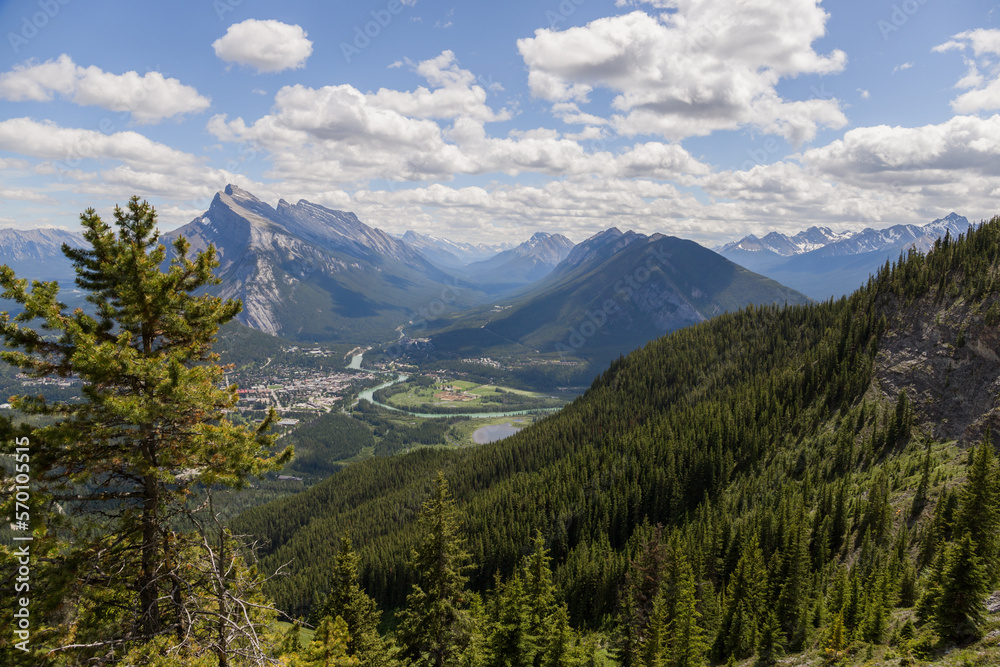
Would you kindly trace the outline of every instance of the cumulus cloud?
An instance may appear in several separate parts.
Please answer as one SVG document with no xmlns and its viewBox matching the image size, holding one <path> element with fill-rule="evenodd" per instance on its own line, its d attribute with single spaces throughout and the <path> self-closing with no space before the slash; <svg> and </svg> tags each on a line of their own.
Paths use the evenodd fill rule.
<svg viewBox="0 0 1000 667">
<path fill-rule="evenodd" d="M 587 104 L 594 90 L 601 88 L 618 93 L 612 102 L 614 128 L 623 135 L 657 134 L 673 140 L 747 126 L 782 135 L 795 144 L 812 139 L 819 127 L 841 127 L 847 123 L 837 99 L 784 100 L 775 89 L 781 79 L 806 74 L 832 74 L 843 70 L 847 56 L 838 50 L 824 56 L 812 49 L 812 42 L 824 35 L 827 15 L 814 0 L 796 0 L 777 5 L 766 0 L 661 0 L 647 4 L 674 11 L 653 15 L 640 10 L 564 30 L 538 29 L 534 37 L 518 40 L 518 48 L 529 70 L 529 85 L 534 95 L 554 103 Z"/>
<path fill-rule="evenodd" d="M 122 192 L 139 192 L 146 196 L 160 196 L 174 202 L 188 202 L 187 208 L 205 210 L 214 192 L 240 177 L 229 170 L 212 168 L 201 158 L 154 141 L 132 130 L 107 134 L 92 130 L 64 127 L 49 121 L 42 122 L 27 118 L 0 120 L 0 150 L 42 160 L 30 168 L 37 175 L 54 177 L 50 186 L 56 190 L 70 190 L 87 196 L 89 200 L 104 198 L 112 202 L 119 201 Z M 6 189 L 3 196 L 31 201 L 16 189 Z M 19 158 L 11 160 L 13 165 L 24 166 L 28 161 Z M 189 220 L 169 220 L 173 224 L 187 222 Z M 262 192 L 265 188 L 259 184 L 251 184 Z"/>
<path fill-rule="evenodd" d="M 76 65 L 68 55 L 64 54 L 57 59 L 43 62 L 28 61 L 0 75 L 0 99 L 12 101 L 49 101 L 58 96 L 80 105 L 98 106 L 116 112 L 128 112 L 137 123 L 155 123 L 166 118 L 203 111 L 210 106 L 210 100 L 199 94 L 195 88 L 181 84 L 177 79 L 164 77 L 161 73 L 152 71 L 141 76 L 135 71 L 118 74 L 106 72 L 94 66 L 86 68 Z"/>
<path fill-rule="evenodd" d="M 973 116 L 957 116 L 943 123 L 918 127 L 901 127 L 879 126 L 859 128 L 847 132 L 844 137 L 825 146 L 808 150 L 802 156 L 802 161 L 831 179 L 872 188 L 888 187 L 936 187 L 992 180 L 996 188 L 1000 174 L 1000 114 L 986 119 Z"/>
<path fill-rule="evenodd" d="M 678 146 L 636 147 L 614 156 L 601 145 L 582 145 L 600 138 L 600 132 L 592 129 L 569 137 L 550 129 L 512 130 L 505 136 L 491 136 L 486 129 L 486 123 L 511 117 L 506 109 L 495 110 L 487 104 L 487 93 L 472 73 L 460 67 L 449 50 L 434 58 L 409 66 L 429 84 L 410 91 L 381 89 L 367 94 L 349 85 L 328 86 L 316 89 L 299 85 L 283 87 L 276 96 L 273 112 L 251 123 L 241 118 L 212 117 L 207 129 L 223 142 L 251 141 L 268 151 L 273 167 L 270 177 L 300 182 L 306 178 L 315 182 L 364 183 L 375 178 L 399 181 L 447 180 L 458 174 L 519 173 L 529 172 L 555 175 L 620 172 L 636 173 L 640 165 L 648 165 L 652 177 L 698 172 L 706 168 Z"/>
<path fill-rule="evenodd" d="M 224 36 L 216 40 L 212 45 L 217 56 L 224 61 L 249 66 L 260 72 L 276 72 L 304 67 L 305 62 L 312 53 L 312 42 L 307 39 L 307 33 L 300 26 L 287 24 L 274 20 L 249 19 L 240 23 L 231 25 Z"/>
<path fill-rule="evenodd" d="M 488 91 L 478 84 L 476 77 L 470 71 L 460 68 L 453 52 L 447 49 L 436 57 L 416 64 L 410 63 L 415 72 L 427 81 L 434 90 L 422 86 L 413 91 L 400 91 L 382 88 L 378 90 L 373 99 L 377 106 L 414 118 L 435 118 L 444 119 L 466 116 L 489 122 L 509 119 L 514 114 L 506 109 L 495 111 L 486 104 Z"/>
<path fill-rule="evenodd" d="M 117 160 L 136 167 L 174 167 L 181 169 L 194 166 L 201 162 L 198 158 L 160 143 L 155 142 L 136 132 L 128 131 L 106 134 L 99 131 L 62 127 L 50 122 L 41 122 L 28 118 L 18 118 L 0 121 L 0 150 L 8 151 L 22 155 L 57 161 L 74 169 L 84 159 Z"/>
<path fill-rule="evenodd" d="M 954 50 L 961 51 L 972 50 L 973 58 L 966 57 L 967 72 L 954 87 L 967 90 L 951 101 L 952 108 L 958 113 L 967 114 L 1000 109 L 1000 69 L 994 61 L 996 56 L 1000 54 L 1000 30 L 992 29 L 977 29 L 956 34 L 949 41 L 934 47 L 933 51 L 941 53 Z M 983 75 L 983 69 L 991 73 L 989 78 Z"/>
<path fill-rule="evenodd" d="M 933 52 L 945 52 L 951 50 L 963 50 L 970 46 L 976 56 L 989 55 L 1000 55 L 1000 30 L 994 29 L 977 29 L 962 32 L 952 36 L 951 40 L 933 48 Z"/>
</svg>

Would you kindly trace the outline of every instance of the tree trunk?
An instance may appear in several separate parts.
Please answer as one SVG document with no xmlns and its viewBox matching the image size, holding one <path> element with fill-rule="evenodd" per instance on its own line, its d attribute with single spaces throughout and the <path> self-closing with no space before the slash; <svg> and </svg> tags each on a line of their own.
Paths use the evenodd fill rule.
<svg viewBox="0 0 1000 667">
<path fill-rule="evenodd" d="M 153 636 L 161 630 L 161 621 L 158 600 L 158 590 L 156 573 L 158 548 L 157 521 L 158 489 L 157 481 L 153 475 L 147 475 L 144 479 L 142 526 L 141 567 L 138 582 L 141 612 L 140 621 L 144 636 Z"/>
</svg>

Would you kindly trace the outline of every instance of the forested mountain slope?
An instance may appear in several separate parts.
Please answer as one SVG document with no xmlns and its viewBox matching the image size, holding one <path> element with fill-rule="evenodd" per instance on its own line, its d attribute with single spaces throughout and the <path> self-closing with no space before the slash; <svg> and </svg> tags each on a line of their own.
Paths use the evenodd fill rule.
<svg viewBox="0 0 1000 667">
<path fill-rule="evenodd" d="M 693 242 L 659 234 L 648 236 L 612 228 L 580 243 L 550 274 L 502 301 L 500 311 L 483 308 L 459 314 L 451 321 L 438 321 L 431 325 L 439 330 L 430 334 L 436 349 L 470 355 L 483 351 L 490 355 L 517 346 L 530 352 L 558 352 L 561 356 L 580 357 L 593 361 L 596 369 L 603 369 L 611 360 L 665 334 L 750 304 L 802 304 L 809 301 L 805 296 L 770 279 L 754 273 Z"/>
<path fill-rule="evenodd" d="M 815 305 L 749 307 L 670 334 L 613 363 L 585 394 L 558 414 L 506 440 L 466 451 L 429 450 L 356 464 L 298 496 L 245 513 L 233 528 L 267 539 L 265 567 L 290 563 L 291 576 L 276 581 L 271 590 L 279 606 L 300 614 L 328 588 L 331 556 L 341 535 L 350 535 L 361 556 L 363 586 L 387 608 L 400 606 L 413 578 L 404 562 L 418 538 L 414 519 L 438 469 L 445 472 L 462 510 L 468 543 L 477 567 L 471 583 L 481 591 L 491 587 L 494 572 L 508 574 L 529 548 L 532 531 L 542 530 L 555 562 L 556 579 L 575 626 L 615 622 L 621 642 L 646 630 L 654 592 L 624 585 L 631 559 L 640 567 L 657 523 L 666 526 L 660 538 L 692 565 L 701 621 L 716 660 L 762 652 L 766 636 L 793 651 L 821 647 L 834 635 L 877 645 L 902 636 L 912 651 L 925 650 L 933 627 L 944 636 L 950 626 L 931 623 L 950 604 L 948 579 L 965 553 L 992 586 L 999 580 L 996 512 L 975 499 L 1000 497 L 1000 482 L 986 457 L 1000 432 L 997 401 L 1000 259 L 999 217 L 957 240 L 945 238 L 926 256 L 915 253 L 886 269 L 851 297 Z M 983 494 L 957 490 L 971 459 L 965 452 L 991 430 L 993 443 L 981 450 Z M 902 626 L 914 605 L 927 626 Z"/>
</svg>

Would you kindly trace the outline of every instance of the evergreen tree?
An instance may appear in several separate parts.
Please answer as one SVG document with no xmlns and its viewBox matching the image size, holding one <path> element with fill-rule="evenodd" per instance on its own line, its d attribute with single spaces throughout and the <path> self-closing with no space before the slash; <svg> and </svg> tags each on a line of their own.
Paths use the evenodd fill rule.
<svg viewBox="0 0 1000 667">
<path fill-rule="evenodd" d="M 533 664 L 537 651 L 535 642 L 529 631 L 527 604 L 522 578 L 516 573 L 504 583 L 497 576 L 497 583 L 489 615 L 489 623 L 486 642 L 486 667 L 526 667 Z"/>
<path fill-rule="evenodd" d="M 657 526 L 648 540 L 644 543 L 638 556 L 630 564 L 620 602 L 621 607 L 617 621 L 618 630 L 613 640 L 612 653 L 623 667 L 632 667 L 645 663 L 648 642 L 647 637 L 648 628 L 653 611 L 654 602 L 660 590 L 662 578 L 669 555 L 669 549 L 662 541 L 662 526 Z M 664 620 L 664 624 L 669 623 L 669 614 Z"/>
<path fill-rule="evenodd" d="M 810 560 L 803 526 L 788 531 L 791 538 L 786 550 L 786 557 L 783 571 L 781 591 L 777 599 L 776 610 L 779 626 L 793 649 L 797 651 L 804 641 L 809 610 Z"/>
<path fill-rule="evenodd" d="M 860 625 L 860 633 L 863 640 L 870 643 L 882 643 L 887 628 L 889 608 L 888 595 L 888 583 L 885 571 L 880 569 L 875 576 L 869 579 L 863 615 Z"/>
<path fill-rule="evenodd" d="M 742 554 L 726 590 L 726 603 L 721 630 L 716 639 L 715 649 L 719 657 L 734 656 L 738 658 L 748 657 L 756 651 L 760 637 L 761 623 L 767 618 L 766 609 L 767 574 L 764 566 L 763 557 L 756 536 L 752 536 L 743 547 Z"/>
<path fill-rule="evenodd" d="M 839 659 L 842 655 L 843 651 L 847 644 L 847 631 L 844 622 L 844 618 L 843 611 L 839 611 L 829 628 L 825 650 L 828 658 L 831 662 Z"/>
<path fill-rule="evenodd" d="M 757 665 L 767 666 L 776 664 L 779 657 L 783 654 L 784 648 L 784 642 L 782 628 L 775 613 L 769 613 L 766 619 L 762 624 L 758 652 Z"/>
<path fill-rule="evenodd" d="M 463 653 L 471 642 L 474 628 L 469 608 L 471 595 L 466 589 L 469 558 L 459 532 L 456 510 L 443 472 L 439 472 L 432 497 L 423 506 L 419 523 L 423 537 L 422 541 L 411 557 L 411 565 L 417 575 L 419 581 L 407 597 L 407 605 L 400 615 L 399 629 L 400 655 L 416 665 L 438 667 L 460 665 Z"/>
<path fill-rule="evenodd" d="M 358 658 L 362 667 L 380 667 L 387 664 L 387 651 L 378 632 L 381 614 L 374 600 L 363 591 L 358 583 L 358 572 L 359 558 L 353 549 L 350 537 L 344 536 L 341 540 L 340 548 L 334 562 L 332 586 L 319 617 L 340 616 L 345 621 L 350 638 L 348 642 L 348 655 Z"/>
<path fill-rule="evenodd" d="M 348 655 L 347 650 L 349 635 L 346 622 L 338 616 L 334 619 L 327 616 L 320 623 L 315 632 L 314 637 L 308 646 L 291 660 L 291 667 L 354 667 L 359 664 L 358 659 Z"/>
<path fill-rule="evenodd" d="M 967 534 L 976 545 L 976 552 L 989 585 L 993 586 L 1000 582 L 1000 479 L 991 442 L 985 441 L 972 452 L 972 464 L 968 472 L 968 476 L 960 495 L 959 507 L 955 517 L 954 533 L 957 540 Z"/>
<path fill-rule="evenodd" d="M 569 624 L 568 611 L 565 604 L 558 606 L 556 610 L 548 619 L 548 630 L 545 635 L 544 643 L 545 647 L 539 664 L 543 667 L 575 667 L 581 663 L 579 653 L 573 645 L 574 639 L 574 634 Z"/>
<path fill-rule="evenodd" d="M 549 557 L 544 538 L 540 531 L 536 531 L 532 551 L 523 564 L 523 577 L 524 609 L 527 634 L 533 646 L 535 655 L 533 662 L 535 667 L 539 667 L 547 648 L 546 639 L 552 615 L 563 605 L 556 605 L 556 590 L 553 580 Z"/>
<path fill-rule="evenodd" d="M 670 667 L 700 667 L 704 665 L 706 652 L 708 648 L 700 622 L 701 615 L 697 607 L 696 588 L 693 573 L 688 562 L 685 558 L 681 561 L 677 587 L 678 593 L 675 615 L 670 627 L 671 648 L 670 653 Z"/>
<path fill-rule="evenodd" d="M 960 541 L 945 548 L 944 564 L 938 591 L 934 597 L 933 622 L 936 631 L 941 637 L 961 641 L 979 637 L 984 620 L 984 599 L 990 588 L 974 543 L 970 535 L 966 534 Z"/>
<path fill-rule="evenodd" d="M 18 315 L 0 314 L 0 334 L 9 350 L 0 357 L 33 378 L 77 376 L 82 382 L 83 401 L 48 401 L 40 396 L 15 396 L 11 403 L 24 414 L 45 416 L 50 424 L 31 429 L 33 499 L 51 504 L 41 516 L 69 540 L 58 557 L 77 577 L 59 577 L 63 609 L 87 609 L 87 596 L 103 596 L 109 622 L 87 636 L 82 626 L 56 635 L 56 642 L 69 641 L 80 661 L 125 641 L 148 641 L 160 635 L 172 634 L 177 647 L 205 636 L 204 624 L 242 626 L 217 616 L 240 605 L 202 608 L 221 599 L 215 594 L 232 569 L 219 570 L 214 538 L 190 534 L 198 505 L 190 501 L 202 489 L 221 484 L 240 488 L 249 478 L 280 467 L 291 457 L 291 450 L 269 457 L 271 416 L 255 430 L 235 425 L 224 416 L 237 402 L 236 387 L 220 387 L 224 373 L 211 349 L 220 326 L 239 314 L 241 303 L 204 294 L 206 288 L 219 283 L 212 273 L 219 263 L 214 247 L 189 258 L 190 244 L 181 236 L 173 244 L 173 257 L 164 271 L 167 249 L 160 243 L 154 208 L 133 196 L 125 210 L 115 207 L 113 228 L 89 208 L 81 217 L 86 248 L 62 248 L 75 267 L 77 287 L 86 292 L 93 316 L 80 308 L 68 314 L 58 299 L 58 284 L 35 282 L 31 289 L 6 266 L 0 267 L 1 296 L 22 306 Z M 219 664 L 226 664 L 228 647 L 217 646 Z M 195 525 L 208 526 L 216 517 L 201 517 Z M 41 331 L 29 326 L 40 321 Z"/>
<path fill-rule="evenodd" d="M 643 664 L 643 652 L 645 629 L 644 619 L 640 614 L 638 598 L 634 583 L 629 583 L 621 597 L 621 607 L 616 620 L 616 631 L 612 639 L 612 654 L 621 667 L 637 667 Z"/>
</svg>

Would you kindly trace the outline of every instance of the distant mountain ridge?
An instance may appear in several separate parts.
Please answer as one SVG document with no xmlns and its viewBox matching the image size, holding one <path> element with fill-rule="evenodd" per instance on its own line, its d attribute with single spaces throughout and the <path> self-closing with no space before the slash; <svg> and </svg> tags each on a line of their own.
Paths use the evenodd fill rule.
<svg viewBox="0 0 1000 667">
<path fill-rule="evenodd" d="M 543 232 L 536 232 L 530 239 L 513 248 L 503 251 L 488 259 L 466 265 L 462 271 L 462 276 L 493 291 L 513 288 L 542 279 L 552 271 L 560 262 L 566 258 L 575 245 L 571 240 L 562 235 Z"/>
<path fill-rule="evenodd" d="M 64 243 L 74 247 L 82 247 L 85 243 L 83 237 L 79 234 L 56 228 L 17 229 L 13 228 L 0 229 L 0 264 L 5 264 L 14 269 L 18 277 L 33 280 L 71 280 L 76 276 L 71 263 L 64 255 L 61 248 Z"/>
<path fill-rule="evenodd" d="M 882 229 L 867 228 L 860 231 L 835 232 L 825 227 L 812 227 L 793 236 L 772 232 L 760 238 L 752 235 L 715 248 L 721 255 L 751 270 L 774 279 L 819 300 L 846 295 L 859 287 L 889 259 L 894 259 L 911 247 L 923 252 L 933 247 L 935 241 L 947 233 L 954 237 L 968 232 L 973 226 L 966 217 L 953 213 L 924 225 L 895 225 Z"/>
<path fill-rule="evenodd" d="M 494 244 L 480 243 L 478 244 L 459 242 L 448 239 L 423 235 L 409 229 L 400 238 L 403 242 L 408 244 L 422 254 L 430 261 L 444 268 L 458 268 L 479 261 L 487 260 L 503 251 L 512 249 L 516 246 L 510 243 Z"/>
<path fill-rule="evenodd" d="M 492 308 L 482 308 L 436 324 L 438 329 L 430 334 L 432 343 L 441 350 L 468 354 L 482 350 L 509 350 L 521 346 L 525 352 L 549 352 L 605 362 L 672 331 L 701 322 L 723 312 L 737 310 L 749 304 L 806 303 L 808 298 L 767 278 L 755 274 L 692 241 L 656 234 L 649 236 L 612 227 L 576 245 L 550 273 L 538 281 L 521 288 Z"/>
</svg>

